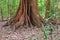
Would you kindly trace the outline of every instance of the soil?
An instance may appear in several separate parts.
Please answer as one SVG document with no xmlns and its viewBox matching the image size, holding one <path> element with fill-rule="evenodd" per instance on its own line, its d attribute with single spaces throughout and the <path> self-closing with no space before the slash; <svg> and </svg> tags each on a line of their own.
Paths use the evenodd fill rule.
<svg viewBox="0 0 60 40">
<path fill-rule="evenodd" d="M 39 40 L 44 40 L 44 35 L 41 29 L 41 28 L 34 27 L 30 27 L 24 28 L 26 27 L 22 27 L 18 28 L 15 32 L 13 29 L 9 27 L 2 27 L 6 22 L 7 21 L 3 22 L 1 20 L 0 25 L 0 40 L 28 40 L 32 38 L 34 40 L 34 39 Z M 49 40 L 55 40 L 60 38 L 60 25 L 58 25 L 59 29 L 58 30 L 58 34 L 56 34 L 56 31 L 53 31 L 53 34 L 48 36 L 49 38 Z"/>
</svg>

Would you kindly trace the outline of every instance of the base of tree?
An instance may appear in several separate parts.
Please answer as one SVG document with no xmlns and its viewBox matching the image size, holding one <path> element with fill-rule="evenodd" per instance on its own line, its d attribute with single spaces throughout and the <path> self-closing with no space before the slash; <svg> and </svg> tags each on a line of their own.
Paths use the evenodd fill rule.
<svg viewBox="0 0 60 40">
<path fill-rule="evenodd" d="M 4 26 L 9 26 L 19 28 L 21 26 L 34 27 L 34 26 L 41 27 L 42 23 L 44 23 L 43 19 L 40 15 L 38 11 L 37 4 L 37 0 L 24 0 L 26 1 L 22 0 L 20 2 L 20 4 L 15 16 L 8 21 Z"/>
</svg>

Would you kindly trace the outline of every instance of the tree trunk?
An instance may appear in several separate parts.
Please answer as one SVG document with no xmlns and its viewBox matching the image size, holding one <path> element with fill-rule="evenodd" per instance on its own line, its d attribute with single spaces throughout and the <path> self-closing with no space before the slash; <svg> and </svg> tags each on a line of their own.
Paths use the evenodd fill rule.
<svg viewBox="0 0 60 40">
<path fill-rule="evenodd" d="M 50 0 L 47 0 L 46 3 L 46 11 L 45 18 L 49 18 L 50 8 Z"/>
<path fill-rule="evenodd" d="M 52 0 L 47 0 L 46 3 L 46 11 L 45 18 L 49 18 L 50 16 L 49 17 L 50 9 L 50 1 Z M 50 20 L 52 24 L 56 24 L 57 20 L 55 19 L 50 18 L 49 20 Z"/>
<path fill-rule="evenodd" d="M 3 26 L 10 26 L 8 25 L 13 26 L 17 27 L 15 28 L 22 26 L 28 26 L 26 27 L 36 26 L 40 27 L 42 22 L 43 22 L 43 20 L 41 16 L 39 14 L 37 6 L 37 0 L 20 0 L 19 8 L 18 9 L 15 16 L 9 20 L 6 24 L 6 25 Z"/>
</svg>

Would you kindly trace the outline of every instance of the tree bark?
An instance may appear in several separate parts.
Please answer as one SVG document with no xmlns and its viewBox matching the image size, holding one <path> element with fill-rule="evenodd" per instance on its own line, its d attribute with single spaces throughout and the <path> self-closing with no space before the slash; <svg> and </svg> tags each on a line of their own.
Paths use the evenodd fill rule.
<svg viewBox="0 0 60 40">
<path fill-rule="evenodd" d="M 28 26 L 26 27 L 36 26 L 41 27 L 42 22 L 44 22 L 38 11 L 37 4 L 37 0 L 20 0 L 20 3 L 17 11 L 14 17 L 9 20 L 4 26 L 10 26 L 8 25 L 13 26 L 17 27 L 15 28 L 22 26 Z"/>
<path fill-rule="evenodd" d="M 46 11 L 45 18 L 49 18 L 50 8 L 50 0 L 47 0 L 46 3 Z"/>
</svg>

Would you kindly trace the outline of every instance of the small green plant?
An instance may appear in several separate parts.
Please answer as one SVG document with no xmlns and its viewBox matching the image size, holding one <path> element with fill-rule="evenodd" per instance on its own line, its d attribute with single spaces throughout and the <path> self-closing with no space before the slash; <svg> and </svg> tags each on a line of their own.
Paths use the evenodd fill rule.
<svg viewBox="0 0 60 40">
<path fill-rule="evenodd" d="M 42 31 L 44 35 L 44 40 L 48 40 L 48 35 L 50 34 L 50 30 L 49 25 L 43 26 L 42 24 Z"/>
</svg>

